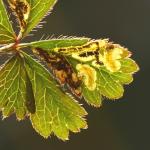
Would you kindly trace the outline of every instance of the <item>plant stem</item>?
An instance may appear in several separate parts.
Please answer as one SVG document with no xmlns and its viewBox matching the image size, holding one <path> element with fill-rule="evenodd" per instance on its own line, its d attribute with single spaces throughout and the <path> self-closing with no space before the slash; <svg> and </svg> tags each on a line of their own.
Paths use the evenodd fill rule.
<svg viewBox="0 0 150 150">
<path fill-rule="evenodd" d="M 4 47 L 0 47 L 0 53 L 5 53 L 5 52 L 10 50 L 14 45 L 14 43 L 11 43 L 11 44 L 3 46 Z"/>
<path fill-rule="evenodd" d="M 5 53 L 12 50 L 13 48 L 14 47 L 20 49 L 20 48 L 24 48 L 30 46 L 30 43 L 21 43 L 16 45 L 16 43 L 10 43 L 9 45 L 5 45 L 1 47 L 0 48 L 0 54 Z"/>
</svg>

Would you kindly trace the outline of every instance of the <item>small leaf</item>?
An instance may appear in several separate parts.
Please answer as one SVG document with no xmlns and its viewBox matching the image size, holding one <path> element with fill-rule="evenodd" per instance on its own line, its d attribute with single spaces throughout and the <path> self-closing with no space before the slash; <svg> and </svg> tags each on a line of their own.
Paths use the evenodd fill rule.
<svg viewBox="0 0 150 150">
<path fill-rule="evenodd" d="M 3 0 L 0 0 L 0 44 L 4 44 L 14 42 L 15 40 L 15 34 L 12 28 L 11 23 L 10 21 L 9 23 L 9 20 L 6 10 L 4 6 Z"/>
<path fill-rule="evenodd" d="M 102 97 L 98 88 L 96 88 L 96 89 L 92 91 L 88 89 L 85 85 L 82 85 L 82 94 L 86 102 L 91 105 L 96 107 L 100 107 L 102 104 Z"/>
<path fill-rule="evenodd" d="M 114 78 L 114 80 L 118 81 L 123 84 L 128 84 L 132 82 L 133 80 L 132 74 L 125 73 L 121 72 L 113 72 L 115 73 L 111 73 L 112 78 Z M 110 72 L 109 71 L 109 73 L 110 73 Z"/>
<path fill-rule="evenodd" d="M 27 35 L 36 25 L 37 27 L 37 25 L 46 14 L 49 11 L 51 11 L 56 2 L 56 0 L 27 0 L 30 6 L 30 12 L 29 17 L 27 21 L 26 27 L 23 33 L 23 37 Z"/>
<path fill-rule="evenodd" d="M 102 69 L 97 70 L 97 77 L 99 81 L 98 84 L 100 92 L 103 96 L 105 96 L 110 99 L 118 99 L 123 96 L 124 89 L 123 88 L 123 87 L 118 80 L 114 79 L 111 74 L 112 73 L 110 73 L 104 69 L 100 68 Z"/>
<path fill-rule="evenodd" d="M 122 66 L 120 70 L 121 71 L 125 73 L 134 73 L 138 71 L 139 69 L 139 68 L 135 61 L 129 58 L 127 59 L 125 59 L 121 60 L 121 66 Z"/>
<path fill-rule="evenodd" d="M 31 46 L 33 48 L 40 48 L 48 52 L 51 52 L 53 49 L 58 47 L 58 48 L 74 46 L 79 46 L 84 44 L 88 42 L 89 40 L 89 38 L 80 38 L 74 37 L 76 38 L 70 38 L 54 39 L 47 40 L 32 42 L 27 44 L 27 46 Z"/>
<path fill-rule="evenodd" d="M 69 96 L 63 92 L 58 88 L 57 84 L 46 69 L 34 60 L 28 55 L 22 52 L 24 56 L 26 69 L 28 73 L 30 80 L 31 81 L 35 99 L 36 110 L 36 114 L 31 114 L 31 119 L 33 126 L 37 132 L 46 138 L 53 132 L 57 137 L 63 139 L 61 140 L 66 140 L 68 139 L 69 129 L 73 132 L 79 132 L 81 127 L 82 128 L 86 128 L 88 126 L 83 118 L 86 114 L 86 111 L 75 101 Z"/>
<path fill-rule="evenodd" d="M 97 75 L 96 88 L 94 91 L 90 91 L 86 86 L 85 84 L 83 85 L 82 86 L 82 94 L 86 101 L 90 104 L 96 106 L 100 106 L 102 102 L 102 95 L 110 99 L 117 99 L 123 96 L 124 89 L 123 88 L 122 84 L 128 84 L 132 82 L 133 80 L 132 74 L 126 73 L 124 73 L 120 71 L 116 72 L 112 72 L 108 70 L 103 66 L 102 65 L 99 69 L 95 68 L 96 74 Z M 72 65 L 75 69 L 79 63 L 80 62 L 74 59 L 69 57 L 68 60 Z M 97 98 L 96 96 L 97 94 Z M 93 68 L 94 70 L 94 67 Z"/>
<path fill-rule="evenodd" d="M 81 87 L 82 95 L 83 96 L 85 101 L 90 105 L 97 107 L 100 107 L 102 104 L 102 97 L 98 87 L 97 85 L 94 91 L 93 89 L 92 91 L 87 88 L 83 82 Z M 74 69 L 74 71 L 76 71 L 77 73 L 76 67 L 80 62 L 72 58 L 68 57 L 67 58 L 68 62 L 71 64 Z M 97 79 L 96 83 L 98 81 Z"/>
<path fill-rule="evenodd" d="M 122 65 L 120 70 L 116 72 L 112 72 L 108 70 L 104 67 L 101 67 L 97 73 L 98 73 L 99 85 L 100 93 L 104 96 L 105 96 L 110 99 L 118 99 L 123 96 L 124 89 L 123 88 L 123 84 L 128 84 L 132 82 L 133 80 L 133 73 L 137 72 L 138 71 L 138 67 L 136 63 L 131 59 L 127 58 L 128 59 L 124 59 L 120 60 Z"/>
<path fill-rule="evenodd" d="M 23 63 L 19 55 L 13 57 L 1 68 L 0 73 L 0 108 L 2 109 L 3 115 L 5 118 L 14 112 L 16 112 L 16 117 L 17 115 L 18 120 L 23 119 L 26 114 L 27 110 L 25 104 L 26 104 L 27 94 L 27 88 L 26 84 L 27 80 L 27 76 L 24 68 L 23 67 Z"/>
</svg>

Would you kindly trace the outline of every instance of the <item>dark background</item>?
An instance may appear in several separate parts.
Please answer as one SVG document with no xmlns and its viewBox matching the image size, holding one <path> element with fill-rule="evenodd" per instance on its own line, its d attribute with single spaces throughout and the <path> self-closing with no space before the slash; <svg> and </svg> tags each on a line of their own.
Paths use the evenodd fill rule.
<svg viewBox="0 0 150 150">
<path fill-rule="evenodd" d="M 46 18 L 47 24 L 44 25 L 44 28 L 39 30 L 34 37 L 31 37 L 27 40 L 39 40 L 45 32 L 45 37 L 49 35 L 53 35 L 57 38 L 59 35 L 76 36 L 84 36 L 96 39 L 101 38 L 108 38 L 129 48 L 133 53 L 133 57 L 138 63 L 141 69 L 134 77 L 134 82 L 130 85 L 125 87 L 125 92 L 124 97 L 119 100 L 114 102 L 105 100 L 102 107 L 99 109 L 84 105 L 89 113 L 87 118 L 89 127 L 87 130 L 82 130 L 82 132 L 77 134 L 70 134 L 70 140 L 66 142 L 62 142 L 53 136 L 47 140 L 44 139 L 35 132 L 32 128 L 30 121 L 28 120 L 17 122 L 14 116 L 9 118 L 4 121 L 0 121 L 0 150 L 57 150 L 61 149 L 66 150 L 78 150 L 82 149 L 91 150 L 91 149 L 96 150 L 98 149 L 103 150 L 146 150 L 150 149 L 150 97 L 149 93 L 150 82 L 149 78 L 150 68 L 149 60 L 150 60 L 150 0 L 58 0 L 58 2 L 54 8 L 53 13 Z"/>
</svg>

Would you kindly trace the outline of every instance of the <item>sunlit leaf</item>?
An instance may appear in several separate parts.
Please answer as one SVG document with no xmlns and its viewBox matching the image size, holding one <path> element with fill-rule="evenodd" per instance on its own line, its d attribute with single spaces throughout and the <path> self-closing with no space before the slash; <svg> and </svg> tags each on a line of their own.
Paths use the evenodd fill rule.
<svg viewBox="0 0 150 150">
<path fill-rule="evenodd" d="M 52 73 L 53 75 L 62 87 L 67 86 L 67 87 L 74 95 L 79 96 L 81 95 L 81 91 L 80 84 L 81 86 L 81 81 L 78 77 L 76 72 L 75 72 L 70 64 L 64 56 L 56 54 L 57 53 L 49 53 L 40 48 L 35 48 L 31 50 L 33 51 L 33 53 L 41 60 L 45 62 L 47 66 Z"/>
<path fill-rule="evenodd" d="M 53 51 L 51 50 L 58 47 L 59 48 L 73 46 L 71 47 L 75 46 L 79 46 L 84 44 L 88 42 L 90 40 L 87 38 L 80 38 L 75 37 L 71 38 L 65 38 L 45 40 L 37 41 L 26 44 L 26 45 L 31 47 L 34 48 L 40 48 L 48 52 L 49 52 Z"/>
<path fill-rule="evenodd" d="M 9 116 L 13 113 L 15 113 L 18 120 L 23 120 L 25 116 L 29 117 L 34 128 L 39 134 L 45 138 L 47 138 L 53 134 L 64 141 L 69 139 L 69 131 L 76 132 L 80 132 L 81 129 L 87 129 L 87 124 L 85 118 L 87 114 L 85 110 L 75 99 L 75 98 L 79 100 L 84 99 L 88 104 L 96 107 L 100 107 L 105 97 L 111 100 L 119 99 L 124 95 L 124 85 L 129 84 L 133 81 L 133 74 L 139 70 L 139 68 L 135 61 L 131 59 L 131 52 L 126 48 L 118 44 L 113 43 L 107 39 L 97 39 L 97 40 L 81 37 L 82 38 L 74 37 L 63 37 L 56 39 L 43 40 L 27 43 L 20 43 L 20 40 L 29 34 L 32 29 L 37 27 L 43 17 L 51 11 L 57 0 L 8 0 L 9 6 L 15 15 L 20 26 L 20 31 L 17 38 L 13 30 L 3 2 L 3 0 L 0 0 L 0 51 L 2 55 L 4 51 L 10 52 L 10 54 L 14 54 L 0 69 L 0 111 L 2 111 L 3 119 Z M 29 48 L 40 59 L 41 63 L 37 60 L 34 59 L 29 55 L 22 51 Z"/>
<path fill-rule="evenodd" d="M 124 89 L 123 88 L 123 87 L 116 79 L 112 78 L 111 74 L 104 70 L 105 69 L 100 69 L 98 70 L 97 71 L 97 77 L 99 81 L 98 85 L 99 87 L 100 93 L 104 96 L 110 99 L 117 99 L 123 96 Z"/>
<path fill-rule="evenodd" d="M 124 73 L 120 71 L 121 72 L 117 72 L 111 73 L 109 72 L 114 80 L 118 81 L 123 84 L 128 84 L 132 82 L 133 80 L 132 74 Z"/>
<path fill-rule="evenodd" d="M 124 91 L 123 86 L 123 84 L 128 84 L 132 82 L 133 80 L 132 74 L 137 71 L 138 68 L 136 64 L 133 60 L 129 59 L 124 59 L 120 61 L 127 65 L 122 65 L 121 69 L 120 70 L 116 72 L 112 72 L 108 70 L 103 66 L 99 67 L 99 69 L 94 67 L 96 72 L 97 77 L 96 84 L 96 89 L 92 91 L 89 90 L 85 84 L 83 85 L 82 86 L 82 94 L 86 101 L 92 105 L 93 105 L 98 102 L 100 103 L 101 101 L 101 95 L 110 99 L 118 99 L 123 96 Z M 70 58 L 68 58 L 68 60 L 72 65 L 76 70 L 76 67 L 80 62 L 74 59 Z M 128 71 L 129 69 L 128 73 L 127 71 L 123 72 L 125 66 Z M 94 94 L 96 98 L 94 100 Z M 87 64 L 89 64 L 88 62 Z M 97 94 L 97 98 L 96 96 Z"/>
<path fill-rule="evenodd" d="M 56 83 L 49 73 L 45 68 L 35 61 L 29 56 L 27 54 L 23 53 L 24 56 L 26 69 L 28 73 L 29 77 L 31 81 L 35 99 L 36 110 L 35 114 L 31 114 L 31 119 L 33 126 L 37 132 L 46 138 L 52 133 L 54 133 L 57 137 L 63 139 L 61 140 L 66 140 L 68 139 L 69 129 L 73 132 L 79 132 L 81 127 L 82 128 L 86 128 L 87 126 L 85 121 L 83 117 L 86 115 L 86 111 L 74 100 L 69 96 L 60 90 Z"/>
<path fill-rule="evenodd" d="M 27 21 L 25 30 L 23 32 L 23 36 L 26 36 L 36 25 L 37 27 L 37 25 L 48 12 L 49 11 L 51 11 L 56 2 L 56 0 L 27 0 L 30 6 L 30 12 L 29 17 Z"/>
<path fill-rule="evenodd" d="M 83 82 L 81 88 L 82 95 L 84 99 L 88 104 L 96 107 L 100 107 L 102 104 L 102 96 L 99 90 L 98 85 L 96 86 L 95 90 L 92 90 L 92 91 L 87 88 Z M 67 58 L 68 62 L 70 63 L 76 72 L 77 72 L 76 68 L 77 64 L 81 63 L 80 62 L 72 58 L 68 57 Z M 96 83 L 98 81 L 97 79 Z"/>
<path fill-rule="evenodd" d="M 128 84 L 132 82 L 133 80 L 133 73 L 138 71 L 138 67 L 136 63 L 131 59 L 127 58 L 129 59 L 125 59 L 121 60 L 121 61 L 123 65 L 122 65 L 120 70 L 116 72 L 112 72 L 108 70 L 104 67 L 99 68 L 101 69 L 96 69 L 98 70 L 97 72 L 99 83 L 98 83 L 100 91 L 100 93 L 104 96 L 105 96 L 110 99 L 118 99 L 123 96 L 124 91 L 123 86 L 123 84 Z"/>
<path fill-rule="evenodd" d="M 0 44 L 4 44 L 13 42 L 15 39 L 15 35 L 10 22 L 9 23 L 9 18 L 7 14 L 6 10 L 4 6 L 3 0 L 0 0 Z"/>
<path fill-rule="evenodd" d="M 121 66 L 121 71 L 125 73 L 131 73 L 131 74 L 138 71 L 139 69 L 139 68 L 135 61 L 129 58 L 127 59 L 125 59 L 121 60 L 121 64 L 122 68 Z"/>
<path fill-rule="evenodd" d="M 27 97 L 27 89 L 28 87 L 26 86 L 27 80 L 27 76 L 24 68 L 23 67 L 23 63 L 20 57 L 21 56 L 14 56 L 1 68 L 0 73 L 0 108 L 1 108 L 3 113 L 3 117 L 6 117 L 15 112 L 18 119 L 23 119 L 26 114 L 27 111 L 26 106 L 27 98 L 30 98 L 30 96 Z M 28 94 L 30 94 L 29 92 Z"/>
<path fill-rule="evenodd" d="M 92 91 L 88 89 L 85 85 L 82 85 L 82 94 L 86 102 L 91 105 L 96 107 L 100 107 L 102 104 L 102 95 L 101 95 L 99 90 L 98 87 L 94 90 Z"/>
<path fill-rule="evenodd" d="M 39 47 L 48 52 L 53 52 L 53 49 L 57 48 L 66 51 L 67 49 L 69 55 L 69 51 L 72 54 L 68 56 L 68 61 L 78 73 L 80 77 L 82 73 L 84 86 L 86 87 L 82 86 L 83 90 L 82 94 L 85 99 L 88 103 L 91 99 L 89 95 L 87 97 L 88 93 L 96 92 L 95 94 L 100 95 L 100 96 L 97 97 L 97 101 L 95 99 L 95 102 L 101 102 L 101 98 L 101 94 L 106 97 L 110 99 L 118 99 L 123 96 L 124 91 L 123 84 L 128 84 L 132 82 L 133 80 L 132 73 L 137 71 L 138 67 L 134 61 L 128 58 L 129 57 L 131 56 L 131 52 L 130 52 L 125 48 L 120 46 L 120 45 L 109 43 L 107 39 L 102 40 L 98 40 L 89 42 L 87 41 L 83 46 L 75 45 L 74 46 L 66 45 L 67 46 L 62 45 L 62 48 L 60 45 L 54 46 L 49 46 L 49 42 L 44 43 L 43 41 L 41 45 L 32 44 L 35 46 Z M 99 64 L 94 65 L 94 61 L 98 58 L 94 55 L 98 55 L 97 54 L 93 52 L 98 48 L 99 46 L 100 52 L 100 58 L 99 58 L 102 62 L 104 64 L 98 65 Z M 83 56 L 93 58 L 88 60 L 90 61 L 84 61 L 82 62 L 83 57 Z M 79 55 L 71 59 L 74 55 L 72 55 L 73 49 L 75 49 L 74 52 L 76 49 L 75 55 Z M 92 84 L 95 87 L 96 91 L 95 90 L 91 90 L 89 86 L 92 88 Z M 91 78 L 95 76 L 93 73 L 96 72 L 96 78 Z M 81 55 L 81 51 L 83 51 L 82 56 Z M 82 66 L 80 62 L 84 63 Z M 97 93 L 98 89 L 100 93 Z M 90 103 L 93 105 L 95 104 L 92 104 L 94 101 Z M 93 65 L 93 67 L 89 66 Z M 89 100 L 88 102 L 88 98 L 89 96 Z M 63 53 L 66 54 L 66 52 Z"/>
</svg>

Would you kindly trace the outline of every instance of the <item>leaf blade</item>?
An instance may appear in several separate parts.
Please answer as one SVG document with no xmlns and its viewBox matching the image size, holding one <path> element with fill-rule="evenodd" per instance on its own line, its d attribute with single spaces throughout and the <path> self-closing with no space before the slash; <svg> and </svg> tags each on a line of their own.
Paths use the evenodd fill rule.
<svg viewBox="0 0 150 150">
<path fill-rule="evenodd" d="M 17 119 L 19 120 L 24 119 L 25 116 L 27 112 L 26 105 L 25 107 L 26 99 L 26 73 L 22 67 L 22 62 L 19 56 L 14 56 L 6 63 L 0 71 L 0 84 L 1 82 L 0 91 L 0 108 L 3 108 L 3 116 L 6 117 L 13 113 L 14 112 L 16 112 Z"/>
<path fill-rule="evenodd" d="M 132 74 L 129 74 L 121 72 L 116 72 L 112 74 L 112 78 L 113 78 L 118 81 L 122 84 L 130 84 L 133 80 Z"/>
<path fill-rule="evenodd" d="M 26 48 L 27 47 L 36 48 L 40 48 L 48 52 L 51 52 L 51 48 L 52 49 L 59 47 L 61 48 L 64 47 L 75 46 L 79 46 L 83 45 L 89 41 L 90 40 L 89 38 L 79 37 L 72 37 L 70 38 L 65 38 L 55 39 L 45 40 L 37 41 L 29 43 L 25 43 Z"/>
<path fill-rule="evenodd" d="M 95 107 L 100 107 L 102 104 L 102 96 L 98 88 L 98 86 L 96 86 L 95 90 L 92 90 L 92 91 L 87 88 L 84 84 L 83 82 L 81 86 L 82 95 L 85 101 L 90 105 L 91 105 Z M 68 57 L 67 58 L 68 62 L 71 64 L 74 69 L 75 72 L 77 72 L 76 68 L 77 64 L 81 63 L 76 60 L 72 58 Z"/>
<path fill-rule="evenodd" d="M 0 44 L 4 44 L 14 42 L 15 38 L 15 34 L 12 27 L 7 14 L 4 4 L 2 0 L 0 0 Z"/>
<path fill-rule="evenodd" d="M 110 99 L 118 99 L 123 96 L 124 91 L 123 86 L 119 83 L 121 82 L 119 82 L 113 78 L 112 78 L 111 74 L 106 71 L 103 69 L 99 69 L 97 72 L 98 77 L 97 77 L 99 81 L 98 85 L 99 87 L 100 93 L 104 96 L 105 96 Z"/>
<path fill-rule="evenodd" d="M 97 87 L 94 91 L 90 91 L 84 84 L 82 87 L 82 94 L 85 100 L 88 104 L 93 106 L 96 107 L 100 107 L 102 104 L 102 97 L 98 88 Z"/>
<path fill-rule="evenodd" d="M 138 71 L 139 70 L 139 66 L 137 65 L 135 61 L 129 58 L 121 60 L 121 66 L 122 66 L 120 70 L 121 71 L 125 73 L 129 73 L 132 74 Z"/>
<path fill-rule="evenodd" d="M 25 29 L 23 32 L 23 37 L 25 36 L 38 24 L 48 11 L 52 9 L 55 4 L 57 0 L 49 0 L 45 1 L 39 0 L 27 0 L 30 6 L 30 14 L 28 19 L 26 28 Z"/>
<path fill-rule="evenodd" d="M 73 100 L 67 95 L 60 91 L 58 87 L 56 87 L 56 82 L 54 82 L 54 80 L 46 70 L 29 56 L 25 54 L 23 54 L 25 58 L 26 65 L 26 69 L 27 71 L 33 87 L 33 90 L 35 98 L 36 108 L 36 113 L 31 115 L 31 118 L 32 124 L 36 131 L 44 137 L 47 138 L 53 132 L 57 137 L 63 139 L 61 140 L 66 140 L 68 139 L 69 129 L 73 132 L 79 132 L 81 127 L 82 128 L 86 128 L 86 123 L 84 119 L 83 118 L 86 114 L 86 112 L 78 103 Z M 37 90 L 37 86 L 39 90 Z"/>
</svg>

